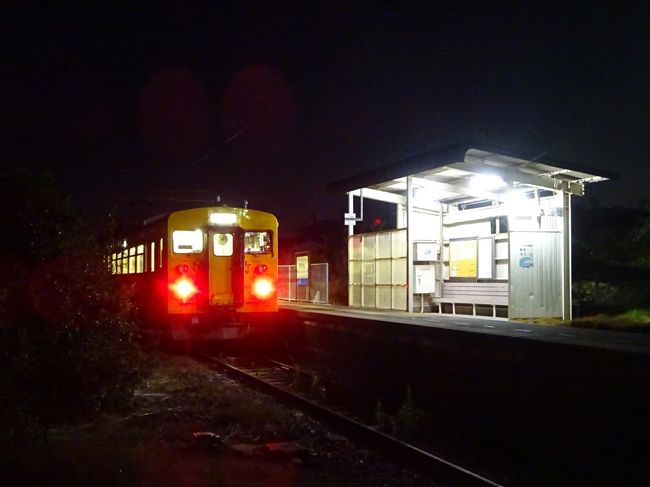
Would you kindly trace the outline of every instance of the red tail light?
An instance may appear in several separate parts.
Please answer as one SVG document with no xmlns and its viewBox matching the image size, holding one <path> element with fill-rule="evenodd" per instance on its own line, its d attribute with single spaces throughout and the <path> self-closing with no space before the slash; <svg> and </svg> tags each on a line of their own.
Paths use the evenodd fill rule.
<svg viewBox="0 0 650 487">
<path fill-rule="evenodd" d="M 184 276 L 177 280 L 172 284 L 169 285 L 169 287 L 178 298 L 184 303 L 188 302 L 194 295 L 198 293 L 198 290 L 192 280 Z"/>
<path fill-rule="evenodd" d="M 253 295 L 257 298 L 261 300 L 265 300 L 270 298 L 274 295 L 275 291 L 275 283 L 270 277 L 266 276 L 257 276 L 253 281 L 251 291 Z"/>
</svg>

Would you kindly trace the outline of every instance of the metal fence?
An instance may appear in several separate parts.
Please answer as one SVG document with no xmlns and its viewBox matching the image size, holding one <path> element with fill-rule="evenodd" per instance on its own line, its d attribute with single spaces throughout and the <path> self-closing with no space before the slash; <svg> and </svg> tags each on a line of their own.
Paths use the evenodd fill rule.
<svg viewBox="0 0 650 487">
<path fill-rule="evenodd" d="M 296 265 L 280 265 L 278 274 L 278 296 L 280 300 L 291 301 L 298 301 L 325 304 L 329 303 L 328 268 L 328 263 L 316 263 L 310 265 L 309 273 L 310 277 L 308 286 L 298 286 L 296 282 Z"/>
</svg>

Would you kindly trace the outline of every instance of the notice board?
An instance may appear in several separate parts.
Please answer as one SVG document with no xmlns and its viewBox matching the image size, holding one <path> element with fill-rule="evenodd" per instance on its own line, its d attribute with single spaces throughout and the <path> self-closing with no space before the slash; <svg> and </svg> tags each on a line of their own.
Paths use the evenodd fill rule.
<svg viewBox="0 0 650 487">
<path fill-rule="evenodd" d="M 464 240 L 451 240 L 449 246 L 449 263 L 450 277 L 467 278 L 477 278 L 477 239 L 466 239 Z"/>
</svg>

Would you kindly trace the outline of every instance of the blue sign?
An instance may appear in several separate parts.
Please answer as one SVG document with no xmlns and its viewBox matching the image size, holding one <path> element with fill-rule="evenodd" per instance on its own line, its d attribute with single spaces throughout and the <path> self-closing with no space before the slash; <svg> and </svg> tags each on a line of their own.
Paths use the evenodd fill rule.
<svg viewBox="0 0 650 487">
<path fill-rule="evenodd" d="M 519 259 L 518 263 L 520 268 L 532 268 L 534 264 L 533 253 L 533 244 L 522 244 L 519 248 Z"/>
<path fill-rule="evenodd" d="M 296 282 L 297 285 L 300 286 L 307 286 L 308 284 L 308 279 L 297 279 Z"/>
<path fill-rule="evenodd" d="M 519 267 L 524 268 L 532 268 L 533 266 L 533 259 L 530 257 L 522 257 L 519 261 Z"/>
</svg>

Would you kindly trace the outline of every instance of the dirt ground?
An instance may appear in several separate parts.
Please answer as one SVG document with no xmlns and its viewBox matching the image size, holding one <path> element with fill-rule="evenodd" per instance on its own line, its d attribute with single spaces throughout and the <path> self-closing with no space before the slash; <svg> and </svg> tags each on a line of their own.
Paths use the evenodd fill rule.
<svg viewBox="0 0 650 487">
<path fill-rule="evenodd" d="M 156 353 L 150 356 L 151 373 L 136 394 L 132 409 L 119 415 L 106 415 L 82 424 L 60 427 L 50 432 L 48 440 L 3 452 L 0 462 L 1 485 L 62 486 L 150 486 L 197 487 L 210 486 L 238 487 L 271 486 L 425 486 L 434 484 L 359 447 L 300 412 L 282 407 L 270 397 L 241 385 L 189 358 Z"/>
</svg>

